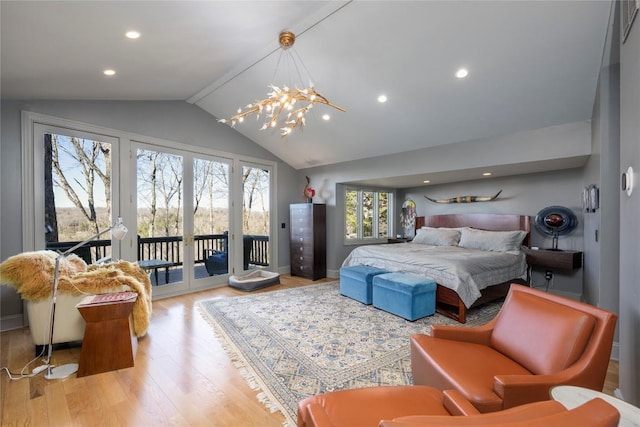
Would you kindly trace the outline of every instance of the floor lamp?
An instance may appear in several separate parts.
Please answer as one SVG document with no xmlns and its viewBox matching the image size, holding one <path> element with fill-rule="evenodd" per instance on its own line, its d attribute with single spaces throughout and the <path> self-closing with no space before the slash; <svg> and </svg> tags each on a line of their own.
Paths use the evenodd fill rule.
<svg viewBox="0 0 640 427">
<path fill-rule="evenodd" d="M 52 380 L 63 379 L 77 372 L 78 368 L 78 364 L 74 363 L 53 367 L 50 363 L 52 352 L 56 305 L 57 294 L 59 281 L 59 269 L 60 261 L 77 249 L 105 233 L 111 231 L 112 236 L 118 240 L 122 240 L 128 231 L 121 218 L 119 217 L 114 225 L 96 234 L 82 242 L 59 254 L 55 259 L 54 276 L 52 287 L 52 303 L 50 323 L 51 328 L 50 333 L 47 356 L 44 362 L 47 366 L 47 372 L 44 377 L 48 380 Z"/>
</svg>

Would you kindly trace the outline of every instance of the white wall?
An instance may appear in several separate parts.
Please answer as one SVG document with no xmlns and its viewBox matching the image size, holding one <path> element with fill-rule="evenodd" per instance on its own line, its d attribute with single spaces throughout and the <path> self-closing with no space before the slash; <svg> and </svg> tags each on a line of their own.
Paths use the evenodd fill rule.
<svg viewBox="0 0 640 427">
<path fill-rule="evenodd" d="M 0 201 L 0 259 L 22 252 L 22 219 L 21 156 L 21 111 L 24 110 L 99 126 L 196 146 L 207 147 L 224 152 L 278 162 L 276 190 L 278 199 L 277 214 L 277 223 L 288 222 L 288 203 L 294 200 L 299 191 L 295 170 L 264 149 L 225 125 L 217 122 L 214 117 L 195 106 L 182 101 L 164 102 L 95 102 L 73 101 L 54 102 L 44 101 L 3 101 L 1 112 L 2 127 L 0 145 Z M 20 297 L 8 286 L 0 286 L 2 323 L 0 329 L 22 326 L 22 305 Z M 279 269 L 286 268 L 289 258 L 289 245 L 280 243 L 278 250 Z M 288 229 L 282 229 L 278 226 L 277 230 L 279 242 L 288 242 Z"/>
</svg>

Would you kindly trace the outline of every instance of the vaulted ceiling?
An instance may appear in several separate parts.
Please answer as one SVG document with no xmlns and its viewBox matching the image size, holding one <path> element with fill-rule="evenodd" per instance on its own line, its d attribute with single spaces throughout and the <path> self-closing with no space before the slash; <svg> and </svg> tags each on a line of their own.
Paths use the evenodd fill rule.
<svg viewBox="0 0 640 427">
<path fill-rule="evenodd" d="M 298 34 L 294 49 L 310 74 L 316 89 L 347 112 L 340 112 L 324 105 L 311 110 L 304 129 L 282 139 L 278 129 L 260 130 L 262 122 L 249 118 L 235 129 L 298 169 L 501 135 L 590 119 L 609 21 L 611 1 L 348 1 L 1 1 L 1 90 L 3 99 L 180 100 L 196 104 L 217 119 L 231 117 L 238 108 L 267 95 L 269 84 L 296 84 L 273 80 L 279 55 L 277 36 L 284 28 Z M 134 41 L 124 37 L 127 30 L 138 30 L 142 36 Z M 453 74 L 462 66 L 470 70 L 467 78 L 459 79 Z M 117 71 L 111 78 L 102 74 L 107 67 Z M 388 96 L 386 104 L 376 101 L 380 94 Z M 327 112 L 332 117 L 327 122 L 320 117 Z"/>
</svg>

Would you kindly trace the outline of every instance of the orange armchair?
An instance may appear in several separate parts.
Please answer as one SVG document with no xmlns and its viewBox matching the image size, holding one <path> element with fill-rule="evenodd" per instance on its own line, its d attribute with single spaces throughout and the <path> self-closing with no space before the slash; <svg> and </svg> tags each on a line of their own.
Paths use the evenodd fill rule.
<svg viewBox="0 0 640 427">
<path fill-rule="evenodd" d="M 344 390 L 310 397 L 300 402 L 298 408 L 298 427 L 426 427 L 445 426 L 558 427 L 574 426 L 587 427 L 613 427 L 618 425 L 620 414 L 614 407 L 600 399 L 594 399 L 569 411 L 559 402 L 550 400 L 531 403 L 503 411 L 487 414 L 480 414 L 459 392 L 452 390 L 441 392 L 433 387 L 421 386 L 397 386 L 395 387 L 378 387 Z"/>
<path fill-rule="evenodd" d="M 609 362 L 617 316 L 613 313 L 582 303 L 516 284 L 512 284 L 508 295 L 498 315 L 484 326 L 468 328 L 449 326 L 434 326 L 431 336 L 418 334 L 411 337 L 411 365 L 414 384 L 432 386 L 441 390 L 456 389 L 482 413 L 497 411 L 549 398 L 549 389 L 557 384 L 574 385 L 601 391 Z"/>
</svg>

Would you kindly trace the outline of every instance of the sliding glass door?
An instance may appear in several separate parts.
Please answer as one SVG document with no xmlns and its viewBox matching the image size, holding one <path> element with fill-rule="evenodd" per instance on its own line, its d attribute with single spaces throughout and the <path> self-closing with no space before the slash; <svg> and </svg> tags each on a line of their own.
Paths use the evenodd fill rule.
<svg viewBox="0 0 640 427">
<path fill-rule="evenodd" d="M 171 294 L 204 287 L 212 283 L 222 283 L 232 269 L 233 258 L 230 254 L 234 244 L 229 238 L 230 222 L 229 195 L 230 169 L 229 160 L 209 157 L 184 150 L 174 150 L 136 142 L 136 207 L 138 260 L 140 265 L 151 273 L 151 280 L 155 294 Z"/>
<path fill-rule="evenodd" d="M 138 262 L 150 274 L 154 296 L 168 296 L 227 284 L 229 276 L 257 269 L 275 269 L 274 199 L 275 163 L 245 158 L 211 149 L 140 136 L 134 137 L 129 133 L 32 113 L 23 113 L 23 194 L 23 245 L 26 250 L 54 249 L 64 250 L 106 229 L 120 216 L 129 230 L 123 241 L 113 240 L 107 233 L 91 241 L 77 253 L 89 262 L 123 259 Z"/>
<path fill-rule="evenodd" d="M 227 159 L 206 158 L 200 154 L 192 160 L 193 168 L 193 204 L 192 208 L 193 216 L 193 229 L 191 254 L 194 260 L 192 271 L 194 279 L 198 282 L 213 276 L 215 282 L 221 281 L 223 275 L 225 280 L 232 268 L 229 235 L 231 221 L 230 214 L 230 175 L 231 167 Z"/>
</svg>

